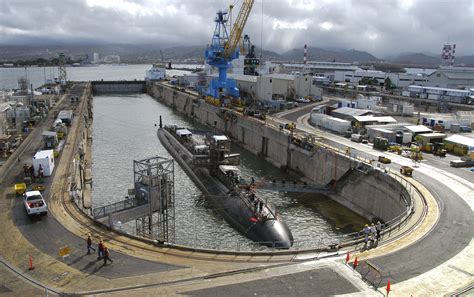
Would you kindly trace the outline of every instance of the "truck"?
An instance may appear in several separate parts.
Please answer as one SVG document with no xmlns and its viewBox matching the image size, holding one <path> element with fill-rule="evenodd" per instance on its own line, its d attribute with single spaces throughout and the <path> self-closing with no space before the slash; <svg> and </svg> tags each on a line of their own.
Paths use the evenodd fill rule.
<svg viewBox="0 0 474 297">
<path fill-rule="evenodd" d="M 361 143 L 363 138 L 362 139 L 362 135 L 358 134 L 351 134 L 351 141 Z"/>
<path fill-rule="evenodd" d="M 28 216 L 47 214 L 48 210 L 47 204 L 46 203 L 40 191 L 28 191 L 24 193 L 23 199 L 25 210 Z"/>
<path fill-rule="evenodd" d="M 378 162 L 385 164 L 389 164 L 391 163 L 391 159 L 388 158 L 384 156 L 379 156 L 378 158 Z"/>
<path fill-rule="evenodd" d="M 450 166 L 453 167 L 467 167 L 474 166 L 474 159 L 473 159 L 469 157 L 460 157 L 462 158 L 458 160 L 454 160 L 450 161 Z"/>
<path fill-rule="evenodd" d="M 373 143 L 373 148 L 376 149 L 385 151 L 386 150 L 389 148 L 389 142 L 386 138 L 380 137 L 375 137 Z"/>
</svg>

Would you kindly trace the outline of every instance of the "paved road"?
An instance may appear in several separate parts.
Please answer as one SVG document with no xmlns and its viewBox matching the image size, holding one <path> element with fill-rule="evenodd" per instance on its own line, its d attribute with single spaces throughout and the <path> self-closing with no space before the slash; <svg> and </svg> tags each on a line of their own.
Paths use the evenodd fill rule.
<svg viewBox="0 0 474 297">
<path fill-rule="evenodd" d="M 375 264 L 382 268 L 384 273 L 390 272 L 394 283 L 409 279 L 425 272 L 439 265 L 454 256 L 467 246 L 474 235 L 474 221 L 471 208 L 460 196 L 450 189 L 451 185 L 443 183 L 431 176 L 415 171 L 414 178 L 428 188 L 440 205 L 440 216 L 439 221 L 429 235 L 412 245 L 392 254 L 374 259 Z M 368 159 L 374 159 L 383 153 L 371 150 L 370 146 L 353 143 L 346 139 L 323 132 L 328 139 L 322 139 L 325 143 L 343 150 L 349 145 L 358 148 L 357 154 Z M 444 170 L 468 180 L 472 180 L 472 173 L 465 170 L 459 170 L 449 167 L 446 160 L 430 156 L 427 161 L 423 162 Z M 299 111 L 282 116 L 287 120 L 296 122 L 304 115 L 304 111 Z M 398 170 L 400 165 L 392 163 L 389 167 L 394 170 Z M 308 131 L 315 130 L 312 126 L 306 125 L 302 128 Z"/>
<path fill-rule="evenodd" d="M 224 296 L 228 297 L 237 296 L 327 296 L 339 294 L 345 294 L 359 291 L 356 287 L 351 284 L 348 280 L 331 269 L 327 268 L 323 268 L 276 277 L 235 284 L 179 293 L 190 296 Z M 335 282 L 339 285 L 334 286 Z"/>
</svg>

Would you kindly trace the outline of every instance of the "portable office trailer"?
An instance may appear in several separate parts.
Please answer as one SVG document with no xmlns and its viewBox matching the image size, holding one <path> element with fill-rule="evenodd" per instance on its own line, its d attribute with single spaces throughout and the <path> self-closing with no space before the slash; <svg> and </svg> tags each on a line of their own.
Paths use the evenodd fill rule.
<svg viewBox="0 0 474 297">
<path fill-rule="evenodd" d="M 61 120 L 62 122 L 68 126 L 69 126 L 72 124 L 73 116 L 73 111 L 71 110 L 61 110 L 59 113 L 57 118 Z"/>
<path fill-rule="evenodd" d="M 32 160 L 32 162 L 34 170 L 34 176 L 38 176 L 40 164 L 42 168 L 44 176 L 51 176 L 53 172 L 55 164 L 54 157 L 54 151 L 52 150 L 45 150 L 41 151 L 38 151 L 34 156 Z"/>
</svg>

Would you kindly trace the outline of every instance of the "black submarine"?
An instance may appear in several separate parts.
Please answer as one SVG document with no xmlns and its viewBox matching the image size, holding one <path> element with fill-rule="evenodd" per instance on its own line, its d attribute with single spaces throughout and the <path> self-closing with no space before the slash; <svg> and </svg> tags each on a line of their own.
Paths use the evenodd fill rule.
<svg viewBox="0 0 474 297">
<path fill-rule="evenodd" d="M 272 248 L 287 249 L 293 245 L 293 236 L 289 228 L 277 213 L 273 205 L 258 197 L 255 190 L 256 186 L 253 180 L 249 182 L 245 181 L 239 174 L 240 154 L 230 154 L 231 141 L 224 135 L 214 135 L 207 133 L 194 134 L 188 129 L 175 126 L 168 126 L 162 127 L 160 118 L 160 127 L 157 132 L 159 140 L 167 150 L 196 185 L 219 214 L 235 229 L 240 233 L 255 242 Z"/>
</svg>

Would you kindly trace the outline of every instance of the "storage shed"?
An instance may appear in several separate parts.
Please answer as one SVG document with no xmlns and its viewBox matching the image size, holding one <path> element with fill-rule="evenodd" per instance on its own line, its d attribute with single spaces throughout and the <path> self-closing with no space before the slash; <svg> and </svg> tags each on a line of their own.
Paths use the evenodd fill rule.
<svg viewBox="0 0 474 297">
<path fill-rule="evenodd" d="M 51 176 L 53 172 L 55 164 L 54 159 L 54 151 L 52 150 L 41 150 L 43 151 L 38 151 L 34 156 L 32 160 L 32 162 L 34 170 L 34 176 L 38 176 L 40 166 L 42 167 L 44 176 L 47 177 L 47 176 Z"/>
</svg>

